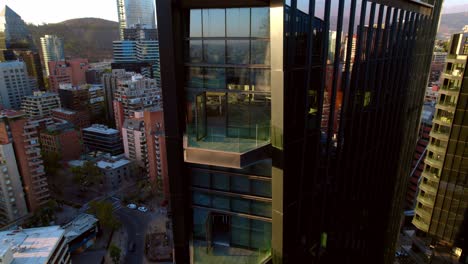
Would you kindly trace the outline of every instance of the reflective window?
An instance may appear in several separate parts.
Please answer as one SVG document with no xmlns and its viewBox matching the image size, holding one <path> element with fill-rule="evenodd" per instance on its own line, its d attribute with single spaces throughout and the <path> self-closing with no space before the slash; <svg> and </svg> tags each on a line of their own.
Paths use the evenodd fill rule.
<svg viewBox="0 0 468 264">
<path fill-rule="evenodd" d="M 193 9 L 191 10 L 190 11 L 190 37 L 202 37 L 202 25 L 201 10 L 199 9 Z"/>
<path fill-rule="evenodd" d="M 203 37 L 225 37 L 225 9 L 204 9 L 203 12 Z"/>
<path fill-rule="evenodd" d="M 208 195 L 204 193 L 200 192 L 194 191 L 192 197 L 193 203 L 197 205 L 208 206 L 212 205 L 211 204 L 211 197 Z"/>
<path fill-rule="evenodd" d="M 213 188 L 219 190 L 229 191 L 229 176 L 228 176 L 224 174 L 216 173 L 212 173 L 212 180 Z"/>
<path fill-rule="evenodd" d="M 265 37 L 265 38 L 269 37 L 270 30 L 269 29 L 270 25 L 269 24 L 269 8 L 267 7 L 262 7 L 260 8 L 252 8 L 251 11 L 251 37 Z"/>
<path fill-rule="evenodd" d="M 254 91 L 270 92 L 271 91 L 270 82 L 271 82 L 270 77 L 270 70 L 262 69 L 253 69 L 251 78 L 252 88 L 250 88 Z"/>
<path fill-rule="evenodd" d="M 203 83 L 203 77 L 202 68 L 200 67 L 190 67 L 189 69 L 188 67 L 187 78 L 187 86 L 191 88 L 202 88 L 204 84 Z"/>
<path fill-rule="evenodd" d="M 202 41 L 200 40 L 190 40 L 189 43 L 189 62 L 196 63 L 201 63 L 203 59 L 202 54 Z"/>
<path fill-rule="evenodd" d="M 262 64 L 269 65 L 270 63 L 270 42 L 266 40 L 252 40 L 251 45 L 251 64 Z"/>
<path fill-rule="evenodd" d="M 212 200 L 213 204 L 213 207 L 219 209 L 230 210 L 230 203 L 228 198 L 221 196 L 213 196 Z"/>
<path fill-rule="evenodd" d="M 226 68 L 227 82 L 227 89 L 232 90 L 240 90 L 247 91 L 249 90 L 250 78 L 250 70 L 245 68 L 228 68 L 227 70 Z"/>
<path fill-rule="evenodd" d="M 205 88 L 218 89 L 225 89 L 226 85 L 226 81 L 225 70 L 224 68 L 206 68 L 205 71 L 205 80 L 204 84 Z"/>
<path fill-rule="evenodd" d="M 249 26 L 250 22 L 250 9 L 246 8 L 230 8 L 226 9 L 227 23 L 226 27 L 227 33 L 227 37 L 248 37 L 250 34 L 250 30 Z"/>
<path fill-rule="evenodd" d="M 249 41 L 247 40 L 227 40 L 227 63 L 230 64 L 248 64 L 249 62 Z"/>
<path fill-rule="evenodd" d="M 269 217 L 271 217 L 271 203 L 262 202 L 258 201 L 252 201 L 251 204 L 251 208 L 252 214 L 260 216 Z"/>
<path fill-rule="evenodd" d="M 250 188 L 249 183 L 249 179 L 245 177 L 232 177 L 231 180 L 231 191 L 241 193 L 248 193 Z"/>
<path fill-rule="evenodd" d="M 232 209 L 234 212 L 245 213 L 249 214 L 250 212 L 250 201 L 245 199 L 232 199 L 231 201 Z"/>
<path fill-rule="evenodd" d="M 224 64 L 225 62 L 225 41 L 223 40 L 205 40 L 203 44 L 204 50 L 204 62 L 208 63 L 219 64 Z"/>
</svg>

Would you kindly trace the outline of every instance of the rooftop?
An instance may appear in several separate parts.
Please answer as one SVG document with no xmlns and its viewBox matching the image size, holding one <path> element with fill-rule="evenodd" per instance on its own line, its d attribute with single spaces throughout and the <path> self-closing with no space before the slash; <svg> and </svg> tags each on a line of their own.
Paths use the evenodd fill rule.
<svg viewBox="0 0 468 264">
<path fill-rule="evenodd" d="M 103 134 L 111 135 L 114 134 L 118 134 L 119 132 L 118 130 L 110 128 L 104 125 L 98 124 L 94 124 L 90 127 L 86 128 L 83 129 L 83 131 L 100 133 Z"/>
<path fill-rule="evenodd" d="M 27 96 L 24 97 L 27 98 L 31 98 L 29 99 L 38 98 L 55 97 L 58 97 L 58 94 L 56 93 L 48 92 L 38 91 L 34 91 L 33 95 Z"/>
<path fill-rule="evenodd" d="M 48 227 L 44 227 L 0 232 L 0 255 L 4 255 L 5 251 L 12 250 L 13 252 L 13 260 L 12 264 L 38 264 L 47 263 L 52 254 L 53 254 L 65 232 L 66 231 L 59 226 L 52 226 Z"/>
<path fill-rule="evenodd" d="M 92 215 L 83 213 L 79 215 L 70 222 L 62 227 L 65 229 L 65 236 L 68 242 L 72 241 L 77 237 L 84 233 L 95 226 L 95 225 L 98 221 L 98 219 Z"/>
<path fill-rule="evenodd" d="M 23 116 L 26 114 L 24 112 L 15 110 L 5 109 L 0 111 L 0 118 L 5 117 L 11 118 Z"/>
<path fill-rule="evenodd" d="M 112 157 L 111 159 L 107 159 L 99 161 L 95 164 L 101 169 L 109 169 L 111 170 L 119 168 L 126 165 L 130 163 L 131 161 L 124 158 L 117 159 L 113 159 L 116 157 Z"/>
<path fill-rule="evenodd" d="M 59 112 L 64 114 L 71 115 L 76 114 L 76 112 L 75 111 L 63 108 L 55 108 L 57 109 L 53 109 L 52 111 Z"/>
<path fill-rule="evenodd" d="M 25 63 L 21 61 L 2 61 L 4 62 L 0 62 L 0 68 L 6 67 L 10 68 L 11 67 L 21 67 L 21 68 L 25 67 Z"/>
</svg>

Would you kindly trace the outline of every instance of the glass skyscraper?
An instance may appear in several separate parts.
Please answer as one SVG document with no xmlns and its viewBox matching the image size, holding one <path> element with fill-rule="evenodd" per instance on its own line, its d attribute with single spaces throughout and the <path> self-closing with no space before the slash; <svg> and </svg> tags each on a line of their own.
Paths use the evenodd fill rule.
<svg viewBox="0 0 468 264">
<path fill-rule="evenodd" d="M 441 1 L 423 2 L 397 1 L 365 1 L 350 0 L 322 1 L 291 0 L 287 1 L 238 0 L 234 1 L 183 0 L 179 1 L 157 1 L 161 72 L 165 117 L 166 138 L 174 233 L 175 258 L 178 263 L 356 263 L 365 260 L 374 263 L 392 263 L 402 211 L 407 179 L 431 58 L 434 39 L 440 13 Z"/>
<path fill-rule="evenodd" d="M 41 45 L 44 59 L 44 63 L 46 70 L 46 75 L 50 75 L 48 64 L 49 61 L 60 61 L 65 59 L 64 50 L 64 46 L 63 39 L 58 37 L 59 36 L 51 35 L 46 35 L 43 37 L 41 37 Z"/>
<path fill-rule="evenodd" d="M 124 35 L 124 29 L 129 28 L 136 25 L 146 25 L 147 28 L 156 28 L 155 17 L 155 8 L 153 0 L 117 0 L 118 17 L 119 21 L 120 33 L 120 38 L 123 39 Z"/>
</svg>

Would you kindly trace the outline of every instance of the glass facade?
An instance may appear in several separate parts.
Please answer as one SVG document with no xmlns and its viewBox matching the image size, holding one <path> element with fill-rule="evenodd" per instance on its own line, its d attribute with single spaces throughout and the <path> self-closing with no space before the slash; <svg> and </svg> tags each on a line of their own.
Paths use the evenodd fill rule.
<svg viewBox="0 0 468 264">
<path fill-rule="evenodd" d="M 223 246 L 238 247 L 261 253 L 260 255 L 268 255 L 271 247 L 271 199 L 272 195 L 271 184 L 271 160 L 264 160 L 243 169 L 230 169 L 221 167 L 190 165 L 191 186 L 193 214 L 193 239 L 210 243 L 212 247 Z M 206 248 L 194 247 L 195 263 L 203 263 L 211 258 L 206 257 L 201 258 Z M 222 216 L 224 220 L 225 230 L 218 230 L 222 224 L 216 222 L 216 218 Z"/>
<path fill-rule="evenodd" d="M 155 8 L 153 0 L 117 0 L 117 4 L 121 39 L 123 39 L 124 35 L 123 31 L 125 28 L 129 28 L 136 25 L 144 25 L 148 28 L 156 28 L 156 21 L 155 23 L 156 15 Z"/>
<path fill-rule="evenodd" d="M 254 149 L 260 145 L 267 144 L 269 140 L 271 103 L 270 98 L 270 51 L 269 28 L 269 7 L 256 8 L 198 9 L 190 9 L 190 24 L 186 38 L 187 53 L 186 60 L 186 76 L 187 108 L 189 119 L 187 123 L 188 146 L 234 152 L 243 152 Z"/>
<path fill-rule="evenodd" d="M 431 48 L 437 27 L 441 1 L 432 6 L 412 1 L 323 0 L 257 1 L 220 1 L 212 8 L 206 8 L 213 2 L 200 0 L 169 4 L 158 0 L 158 9 L 174 14 L 171 18 L 158 17 L 161 36 L 165 32 L 172 37 L 160 40 L 163 84 L 165 110 L 180 115 L 167 126 L 167 134 L 177 139 L 183 138 L 183 147 L 174 141 L 168 152 L 169 167 L 181 174 L 174 181 L 174 231 L 180 226 L 179 247 L 175 249 L 176 258 L 185 263 L 190 258 L 182 244 L 191 238 L 195 263 L 243 263 L 235 252 L 238 247 L 270 253 L 271 263 L 353 263 L 369 259 L 376 263 L 392 263 L 399 229 L 402 203 L 413 150 L 424 90 L 432 54 Z M 215 250 L 221 246 L 230 246 L 223 253 Z M 440 118 L 454 118 L 440 111 Z M 192 230 L 185 224 L 192 219 Z M 262 263 L 261 258 L 250 263 Z M 268 174 L 257 169 L 260 165 Z M 260 156 L 259 149 L 267 155 Z"/>
</svg>

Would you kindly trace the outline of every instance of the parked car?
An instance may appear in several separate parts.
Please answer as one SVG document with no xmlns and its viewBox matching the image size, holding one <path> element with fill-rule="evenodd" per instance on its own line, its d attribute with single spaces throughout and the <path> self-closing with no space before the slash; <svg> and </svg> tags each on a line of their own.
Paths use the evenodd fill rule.
<svg viewBox="0 0 468 264">
<path fill-rule="evenodd" d="M 131 203 L 132 204 L 129 204 L 128 203 L 127 208 L 131 209 L 135 209 L 138 207 L 136 205 Z"/>
<path fill-rule="evenodd" d="M 149 209 L 144 206 L 140 206 L 139 208 L 138 206 L 138 210 L 142 212 L 147 212 L 148 210 Z"/>
</svg>

